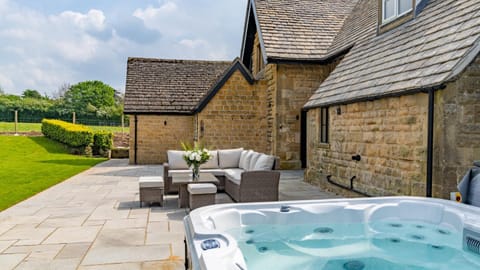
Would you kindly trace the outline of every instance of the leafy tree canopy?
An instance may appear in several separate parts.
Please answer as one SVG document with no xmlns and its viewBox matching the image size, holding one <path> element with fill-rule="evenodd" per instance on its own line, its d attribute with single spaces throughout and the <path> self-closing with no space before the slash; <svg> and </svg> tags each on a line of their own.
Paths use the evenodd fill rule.
<svg viewBox="0 0 480 270">
<path fill-rule="evenodd" d="M 115 90 L 110 86 L 100 81 L 84 81 L 71 86 L 64 94 L 64 101 L 67 108 L 74 110 L 79 113 L 91 111 L 95 109 L 101 109 L 106 107 L 110 107 L 115 105 Z"/>
<path fill-rule="evenodd" d="M 27 89 L 23 91 L 22 96 L 24 98 L 28 98 L 41 99 L 43 98 L 41 94 L 36 90 L 28 89 Z"/>
</svg>

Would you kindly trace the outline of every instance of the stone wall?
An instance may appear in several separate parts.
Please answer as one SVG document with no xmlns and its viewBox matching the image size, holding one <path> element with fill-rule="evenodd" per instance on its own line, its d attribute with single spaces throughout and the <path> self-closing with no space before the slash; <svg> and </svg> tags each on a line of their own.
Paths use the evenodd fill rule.
<svg viewBox="0 0 480 270">
<path fill-rule="evenodd" d="M 351 177 L 355 176 L 354 187 L 359 190 L 375 196 L 394 195 L 425 195 L 428 95 L 419 92 L 419 94 L 388 98 L 372 101 L 329 107 L 329 144 L 323 144 L 319 142 L 320 109 L 310 110 L 308 114 L 308 132 L 307 136 L 308 166 L 306 173 L 306 181 L 320 185 L 323 188 L 348 196 L 355 196 L 355 194 L 330 184 L 326 180 L 326 175 L 332 175 L 333 180 L 349 187 Z M 361 161 L 353 161 L 352 156 L 357 154 L 361 155 Z M 340 107 L 340 115 L 336 112 Z"/>
<path fill-rule="evenodd" d="M 277 65 L 268 65 L 266 69 L 266 77 L 270 80 L 268 86 L 268 97 L 274 97 L 275 104 L 270 115 L 272 121 L 268 125 L 272 127 L 271 135 L 273 139 L 273 152 L 281 158 L 281 168 L 286 169 L 297 169 L 301 168 L 300 143 L 301 112 L 304 105 L 323 81 L 331 72 L 333 64 L 328 65 L 290 64 L 279 64 Z"/>
<path fill-rule="evenodd" d="M 173 149 L 181 149 L 180 142 L 192 142 L 194 129 L 193 116 L 173 116 L 151 115 L 138 115 L 137 132 L 137 164 L 160 164 L 167 161 L 166 151 Z M 135 125 L 134 116 L 130 115 L 130 147 L 129 158 L 130 164 L 134 164 L 134 158 L 135 152 L 134 148 L 135 132 Z"/>
<path fill-rule="evenodd" d="M 253 149 L 260 152 L 268 152 L 267 140 L 266 81 L 263 80 L 257 81 L 251 86 L 241 73 L 237 70 L 197 116 L 197 130 L 198 138 L 207 145 L 214 148 L 226 148 L 243 147 L 246 149 Z"/>
<path fill-rule="evenodd" d="M 480 160 L 480 57 L 477 56 L 476 60 L 466 69 L 456 81 L 449 83 L 445 89 L 436 92 L 435 123 L 435 127 L 434 140 L 435 144 L 434 151 L 434 161 L 433 196 L 448 198 L 449 192 L 456 190 L 457 184 L 472 165 L 474 160 Z"/>
</svg>

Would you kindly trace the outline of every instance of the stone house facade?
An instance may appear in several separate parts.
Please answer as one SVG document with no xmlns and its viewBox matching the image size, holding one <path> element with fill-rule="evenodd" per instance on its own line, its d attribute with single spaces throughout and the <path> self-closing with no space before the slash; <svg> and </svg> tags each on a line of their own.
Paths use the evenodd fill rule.
<svg viewBox="0 0 480 270">
<path fill-rule="evenodd" d="M 478 54 L 480 50 L 480 2 L 469 0 L 397 0 L 250 0 L 247 6 L 240 58 L 230 62 L 212 62 L 210 67 L 191 67 L 191 61 L 129 58 L 125 102 L 125 112 L 137 120 L 131 121 L 130 163 L 160 163 L 165 161 L 167 149 L 179 149 L 179 141 L 200 140 L 216 148 L 243 147 L 280 156 L 282 169 L 305 168 L 306 181 L 347 196 L 364 195 L 430 195 L 446 198 L 473 160 L 480 158 L 480 70 Z M 165 63 L 170 61 L 184 63 L 165 73 Z M 157 66 L 135 66 L 137 61 L 158 62 Z M 185 88 L 184 81 L 195 86 Z"/>
<path fill-rule="evenodd" d="M 360 0 L 338 36 L 335 47 L 351 46 L 348 52 L 341 54 L 340 62 L 307 103 L 305 107 L 308 111 L 308 162 L 305 179 L 326 189 L 349 196 L 361 196 L 410 195 L 448 198 L 451 191 L 457 191 L 456 184 L 476 159 L 480 159 L 480 77 L 479 58 L 480 18 L 471 15 L 480 12 L 480 2 L 464 0 L 430 1 L 414 1 L 407 19 L 401 16 L 391 26 L 382 22 L 382 5 L 386 2 L 374 0 Z M 348 38 L 352 25 L 356 26 L 356 37 Z M 382 27 L 390 28 L 385 31 Z"/>
<path fill-rule="evenodd" d="M 166 150 L 180 148 L 180 141 L 199 140 L 213 148 L 241 147 L 280 156 L 282 169 L 296 169 L 306 166 L 306 113 L 303 106 L 331 71 L 335 63 L 318 58 L 324 55 L 335 34 L 340 28 L 353 6 L 349 1 L 330 0 L 326 1 L 306 0 L 296 6 L 285 0 L 268 2 L 260 0 L 248 2 L 243 41 L 240 59 L 236 59 L 219 74 L 211 74 L 211 80 L 196 83 L 196 90 L 182 86 L 182 80 L 191 80 L 198 75 L 187 78 L 183 74 L 201 69 L 191 68 L 192 61 L 133 58 L 128 60 L 125 102 L 125 113 L 131 116 L 130 162 L 135 164 L 152 163 L 163 163 L 166 159 Z M 161 105 L 164 100 L 174 99 L 178 106 L 192 91 L 198 95 L 192 104 L 187 104 L 188 109 Z M 279 41 L 278 37 L 283 35 L 284 31 L 291 33 L 291 40 Z M 161 125 L 165 122 L 179 123 L 174 127 Z M 177 62 L 176 68 L 168 68 L 170 61 Z M 285 18 L 281 23 L 271 19 L 276 17 Z M 322 32 L 328 25 L 332 30 Z M 138 62 L 147 62 L 147 65 L 139 65 Z M 298 45 L 310 46 L 308 50 Z M 326 12 L 329 17 L 321 17 Z M 310 33 L 307 38 L 304 33 Z"/>
</svg>

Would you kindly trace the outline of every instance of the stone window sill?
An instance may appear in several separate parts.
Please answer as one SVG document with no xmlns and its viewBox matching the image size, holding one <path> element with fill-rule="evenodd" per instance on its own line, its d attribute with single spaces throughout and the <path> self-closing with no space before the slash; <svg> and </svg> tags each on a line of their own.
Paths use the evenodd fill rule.
<svg viewBox="0 0 480 270">
<path fill-rule="evenodd" d="M 330 144 L 328 143 L 319 143 L 318 146 L 318 148 L 327 149 L 331 148 L 330 147 Z"/>
</svg>

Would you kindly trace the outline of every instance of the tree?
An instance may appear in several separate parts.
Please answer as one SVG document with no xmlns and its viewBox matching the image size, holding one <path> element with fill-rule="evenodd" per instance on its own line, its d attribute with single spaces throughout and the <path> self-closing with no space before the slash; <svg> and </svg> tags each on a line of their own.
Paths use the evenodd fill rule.
<svg viewBox="0 0 480 270">
<path fill-rule="evenodd" d="M 22 96 L 24 98 L 43 99 L 41 98 L 43 98 L 41 94 L 36 90 L 28 89 L 27 89 L 23 91 Z"/>
<path fill-rule="evenodd" d="M 52 97 L 54 98 L 52 99 L 60 99 L 64 97 L 65 93 L 69 90 L 71 86 L 70 84 L 65 82 L 58 88 L 57 92 L 53 93 Z"/>
<path fill-rule="evenodd" d="M 65 93 L 64 98 L 65 105 L 68 109 L 73 110 L 79 114 L 91 114 L 92 107 L 100 110 L 106 107 L 110 107 L 115 105 L 115 90 L 110 86 L 100 81 L 84 81 L 71 86 Z"/>
<path fill-rule="evenodd" d="M 5 93 L 1 85 L 0 86 L 0 95 L 4 95 Z"/>
</svg>

